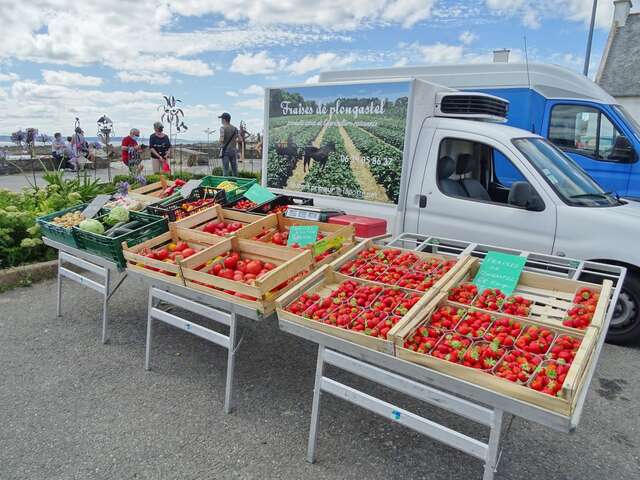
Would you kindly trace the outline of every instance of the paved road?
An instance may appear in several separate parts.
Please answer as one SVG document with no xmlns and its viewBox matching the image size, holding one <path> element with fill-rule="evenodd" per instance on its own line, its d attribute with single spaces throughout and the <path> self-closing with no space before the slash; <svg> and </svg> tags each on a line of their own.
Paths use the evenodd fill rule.
<svg viewBox="0 0 640 480">
<path fill-rule="evenodd" d="M 62 318 L 55 318 L 55 281 L 46 281 L 30 287 L 0 294 L 0 476 L 1 480 L 138 479 L 365 479 L 480 479 L 481 462 L 329 396 L 323 397 L 318 464 L 309 466 L 305 461 L 316 346 L 279 331 L 276 322 L 242 324 L 244 339 L 238 354 L 236 376 L 236 413 L 222 414 L 226 357 L 223 349 L 169 327 L 158 326 L 151 373 L 143 370 L 146 292 L 141 285 L 129 282 L 113 296 L 111 344 L 104 346 L 95 341 L 100 308 L 97 294 L 69 283 Z M 605 347 L 578 431 L 573 435 L 560 434 L 517 418 L 506 440 L 498 480 L 640 479 L 640 387 L 638 382 L 639 348 Z M 336 375 L 352 384 L 472 434 L 485 435 L 484 429 L 434 408 L 428 408 L 353 377 Z"/>
</svg>

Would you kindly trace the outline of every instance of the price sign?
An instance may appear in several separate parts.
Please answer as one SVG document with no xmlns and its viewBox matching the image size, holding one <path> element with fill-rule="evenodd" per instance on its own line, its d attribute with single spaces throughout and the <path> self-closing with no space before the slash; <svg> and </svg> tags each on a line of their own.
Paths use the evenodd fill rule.
<svg viewBox="0 0 640 480">
<path fill-rule="evenodd" d="M 180 189 L 181 196 L 185 199 L 189 197 L 192 192 L 195 188 L 199 187 L 202 181 L 201 179 L 192 179 L 185 183 Z"/>
<path fill-rule="evenodd" d="M 272 200 L 276 198 L 276 195 L 275 195 L 265 188 L 258 184 L 254 184 L 244 193 L 244 197 L 253 202 L 259 205 Z"/>
<path fill-rule="evenodd" d="M 89 219 L 94 217 L 100 210 L 110 199 L 112 195 L 101 194 L 103 195 L 97 195 L 91 203 L 86 207 L 82 213 L 85 218 Z"/>
<path fill-rule="evenodd" d="M 518 282 L 526 261 L 526 257 L 511 255 L 492 251 L 488 252 L 473 282 L 478 288 L 480 292 L 488 288 L 498 288 L 507 296 L 511 295 L 517 286 Z"/>
<path fill-rule="evenodd" d="M 316 243 L 313 248 L 313 252 L 314 256 L 320 255 L 328 250 L 333 249 L 338 250 L 344 244 L 345 238 L 341 236 L 335 237 L 321 240 Z"/>
<path fill-rule="evenodd" d="M 315 243 L 317 239 L 319 228 L 318 226 L 292 226 L 290 229 L 288 238 L 287 247 L 297 243 L 300 247 L 304 247 L 312 243 Z"/>
</svg>

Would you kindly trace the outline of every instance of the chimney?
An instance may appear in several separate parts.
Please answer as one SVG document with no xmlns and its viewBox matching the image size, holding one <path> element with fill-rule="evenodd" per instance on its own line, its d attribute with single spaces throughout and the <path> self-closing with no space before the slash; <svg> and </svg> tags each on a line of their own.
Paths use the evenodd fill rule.
<svg viewBox="0 0 640 480">
<path fill-rule="evenodd" d="M 493 53 L 493 62 L 496 63 L 508 63 L 509 61 L 510 50 L 508 49 L 501 49 L 499 50 L 494 50 Z"/>
<path fill-rule="evenodd" d="M 615 25 L 616 23 L 619 28 L 625 26 L 628 15 L 629 16 L 632 5 L 632 0 L 614 0 L 614 16 L 613 20 Z"/>
</svg>

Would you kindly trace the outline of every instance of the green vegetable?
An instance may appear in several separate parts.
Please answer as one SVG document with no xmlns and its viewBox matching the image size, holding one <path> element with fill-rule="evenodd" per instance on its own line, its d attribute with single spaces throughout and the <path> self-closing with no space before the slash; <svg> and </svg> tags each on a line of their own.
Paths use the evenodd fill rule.
<svg viewBox="0 0 640 480">
<path fill-rule="evenodd" d="M 107 217 L 103 221 L 108 225 L 114 225 L 121 222 L 125 223 L 129 221 L 129 211 L 125 207 L 121 206 L 115 206 L 110 212 Z"/>
<path fill-rule="evenodd" d="M 102 224 L 98 220 L 92 219 L 83 220 L 79 225 L 80 230 L 97 234 L 104 234 L 104 228 Z"/>
</svg>

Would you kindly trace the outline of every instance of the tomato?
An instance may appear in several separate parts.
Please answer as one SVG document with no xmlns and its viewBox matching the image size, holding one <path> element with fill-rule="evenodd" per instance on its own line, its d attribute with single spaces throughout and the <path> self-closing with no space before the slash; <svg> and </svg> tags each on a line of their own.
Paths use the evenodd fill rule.
<svg viewBox="0 0 640 480">
<path fill-rule="evenodd" d="M 249 262 L 248 262 L 246 266 L 246 272 L 252 274 L 257 275 L 261 273 L 262 267 L 262 263 L 258 260 L 253 260 Z"/>
<path fill-rule="evenodd" d="M 155 251 L 155 257 L 156 259 L 164 261 L 165 260 L 169 257 L 169 252 L 166 248 L 162 248 Z"/>
<path fill-rule="evenodd" d="M 238 262 L 238 258 L 232 255 L 227 257 L 226 257 L 223 262 L 225 267 L 229 269 L 235 269 Z"/>
<path fill-rule="evenodd" d="M 268 271 L 272 270 L 276 268 L 276 265 L 272 263 L 268 262 L 265 262 L 263 266 L 265 270 L 269 270 Z"/>
<path fill-rule="evenodd" d="M 223 278 L 228 279 L 233 279 L 234 275 L 234 271 L 230 269 L 221 269 L 217 275 Z"/>
<path fill-rule="evenodd" d="M 271 238 L 272 243 L 279 245 L 285 245 L 284 237 L 283 236 L 281 232 L 277 232 L 272 236 L 272 240 Z"/>
<path fill-rule="evenodd" d="M 180 252 L 190 247 L 188 245 L 186 242 L 178 242 L 174 250 Z"/>
<path fill-rule="evenodd" d="M 183 250 L 182 253 L 183 258 L 187 258 L 195 254 L 196 252 L 196 250 L 192 248 L 187 248 Z"/>
</svg>

